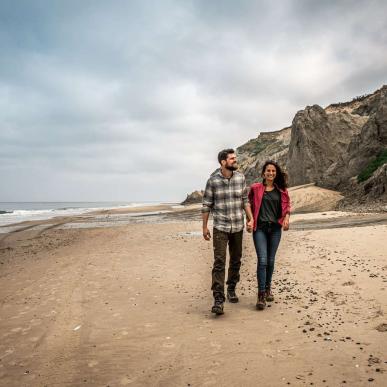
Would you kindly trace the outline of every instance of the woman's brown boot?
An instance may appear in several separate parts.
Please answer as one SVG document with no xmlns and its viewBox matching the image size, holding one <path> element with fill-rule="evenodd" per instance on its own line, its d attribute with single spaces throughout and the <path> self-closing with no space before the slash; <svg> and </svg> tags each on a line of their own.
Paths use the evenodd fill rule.
<svg viewBox="0 0 387 387">
<path fill-rule="evenodd" d="M 262 310 L 264 309 L 266 305 L 265 296 L 265 292 L 259 292 L 258 295 L 257 299 L 256 308 L 258 310 Z"/>
<path fill-rule="evenodd" d="M 274 297 L 272 293 L 271 288 L 266 288 L 265 297 L 266 295 L 266 301 L 268 302 L 272 302 L 274 301 Z"/>
</svg>

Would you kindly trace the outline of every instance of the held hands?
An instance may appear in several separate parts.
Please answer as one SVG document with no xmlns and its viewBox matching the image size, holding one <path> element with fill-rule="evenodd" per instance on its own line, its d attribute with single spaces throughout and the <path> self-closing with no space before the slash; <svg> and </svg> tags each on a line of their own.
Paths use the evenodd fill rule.
<svg viewBox="0 0 387 387">
<path fill-rule="evenodd" d="M 284 219 L 283 224 L 283 230 L 285 231 L 289 230 L 289 217 L 286 216 Z"/>
<path fill-rule="evenodd" d="M 207 227 L 203 227 L 203 238 L 207 241 L 209 241 L 211 238 L 211 234 L 208 228 Z"/>
<path fill-rule="evenodd" d="M 246 222 L 246 226 L 247 232 L 251 233 L 253 231 L 254 225 L 254 220 L 252 219 Z"/>
</svg>

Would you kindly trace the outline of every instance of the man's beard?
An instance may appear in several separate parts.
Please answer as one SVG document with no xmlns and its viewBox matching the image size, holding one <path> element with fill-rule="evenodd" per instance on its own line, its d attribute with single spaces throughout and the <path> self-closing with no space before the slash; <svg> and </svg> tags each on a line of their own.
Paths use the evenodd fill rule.
<svg viewBox="0 0 387 387">
<path fill-rule="evenodd" d="M 226 166 L 225 168 L 231 171 L 234 171 L 238 169 L 238 166 L 230 165 L 232 166 Z"/>
</svg>

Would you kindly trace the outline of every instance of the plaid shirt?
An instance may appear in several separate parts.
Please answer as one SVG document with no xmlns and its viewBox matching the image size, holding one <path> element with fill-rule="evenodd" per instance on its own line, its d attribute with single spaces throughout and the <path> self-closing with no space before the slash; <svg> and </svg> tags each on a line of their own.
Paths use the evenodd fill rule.
<svg viewBox="0 0 387 387">
<path fill-rule="evenodd" d="M 203 197 L 203 203 L 202 212 L 213 212 L 214 228 L 224 232 L 233 233 L 243 230 L 244 226 L 244 219 L 243 210 L 245 205 L 249 205 L 247 188 L 245 178 L 242 173 L 235 171 L 230 179 L 225 178 L 222 174 L 220 169 L 217 169 L 208 180 Z"/>
</svg>

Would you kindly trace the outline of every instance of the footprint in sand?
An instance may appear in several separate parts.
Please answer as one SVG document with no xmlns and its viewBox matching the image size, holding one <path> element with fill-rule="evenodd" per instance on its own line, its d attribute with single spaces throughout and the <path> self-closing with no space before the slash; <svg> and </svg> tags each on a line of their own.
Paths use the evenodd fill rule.
<svg viewBox="0 0 387 387">
<path fill-rule="evenodd" d="M 213 342 L 212 343 L 211 341 L 210 346 L 216 350 L 220 350 L 222 346 L 221 344 Z"/>
<path fill-rule="evenodd" d="M 42 322 L 41 320 L 33 319 L 31 320 L 30 321 L 31 325 L 33 326 L 37 326 L 41 324 Z"/>
<path fill-rule="evenodd" d="M 211 379 L 207 379 L 203 382 L 203 386 L 205 386 L 216 385 L 217 383 L 215 378 L 209 378 Z"/>
<path fill-rule="evenodd" d="M 165 344 L 164 342 L 162 346 L 165 348 L 174 348 L 175 346 L 175 344 L 171 342 L 166 342 Z"/>
<path fill-rule="evenodd" d="M 0 359 L 2 360 L 6 357 L 14 353 L 14 349 L 12 348 L 8 349 L 7 349 L 1 357 L 0 355 Z"/>
<path fill-rule="evenodd" d="M 22 335 L 24 335 L 28 334 L 31 329 L 31 326 L 29 326 L 27 327 L 22 330 Z"/>
<path fill-rule="evenodd" d="M 387 323 L 382 323 L 378 325 L 375 329 L 380 332 L 387 332 Z"/>
<path fill-rule="evenodd" d="M 58 313 L 54 310 L 52 310 L 46 314 L 44 314 L 44 317 L 51 317 L 56 315 Z"/>
<path fill-rule="evenodd" d="M 96 366 L 97 364 L 98 366 L 98 361 L 94 360 L 93 360 L 89 362 L 88 363 L 88 367 L 92 368 Z"/>
<path fill-rule="evenodd" d="M 120 384 L 125 386 L 126 385 L 132 384 L 135 380 L 133 379 L 131 379 L 127 377 L 123 377 L 120 381 Z"/>
</svg>

